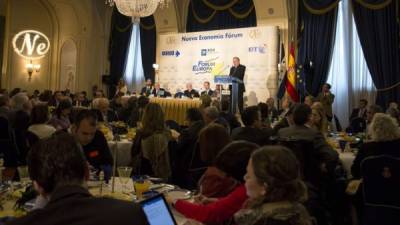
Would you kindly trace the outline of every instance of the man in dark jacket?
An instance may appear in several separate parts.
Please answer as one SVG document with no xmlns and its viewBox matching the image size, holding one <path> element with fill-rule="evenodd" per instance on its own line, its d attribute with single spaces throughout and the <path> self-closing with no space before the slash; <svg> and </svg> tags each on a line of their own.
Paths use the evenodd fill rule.
<svg viewBox="0 0 400 225">
<path fill-rule="evenodd" d="M 244 80 L 245 72 L 246 68 L 245 66 L 240 64 L 240 60 L 239 57 L 234 57 L 233 60 L 233 65 L 230 69 L 230 71 L 229 76 L 230 76 L 237 79 L 239 81 L 238 84 L 238 89 L 237 100 L 239 111 L 242 112 L 243 110 L 243 94 L 245 91 L 245 86 L 243 82 Z"/>
<path fill-rule="evenodd" d="M 244 109 L 244 110 L 241 116 L 245 127 L 239 127 L 234 129 L 231 136 L 233 140 L 243 140 L 255 143 L 260 146 L 266 145 L 270 143 L 270 138 L 273 132 L 272 129 L 266 128 L 262 128 L 262 122 L 260 110 L 257 106 L 252 106 Z"/>
<path fill-rule="evenodd" d="M 147 225 L 148 223 L 145 215 L 140 206 L 134 203 L 106 198 L 93 197 L 89 192 L 85 186 L 85 181 L 88 177 L 88 167 L 84 156 L 79 146 L 74 137 L 67 133 L 58 133 L 46 140 L 42 140 L 31 150 L 28 158 L 29 174 L 34 186 L 45 206 L 32 211 L 25 216 L 9 222 L 10 225 L 51 225 L 55 224 L 60 225 L 106 225 L 110 224 L 119 225 L 131 224 L 140 225 Z"/>
</svg>

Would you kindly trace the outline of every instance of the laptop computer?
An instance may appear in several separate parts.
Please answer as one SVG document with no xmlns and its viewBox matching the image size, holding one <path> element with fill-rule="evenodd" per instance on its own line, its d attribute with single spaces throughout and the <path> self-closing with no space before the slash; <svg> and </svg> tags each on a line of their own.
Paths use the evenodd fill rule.
<svg viewBox="0 0 400 225">
<path fill-rule="evenodd" d="M 140 203 L 150 225 L 177 225 L 173 215 L 170 210 L 167 202 L 162 194 L 160 194 L 145 200 L 141 202 Z"/>
</svg>

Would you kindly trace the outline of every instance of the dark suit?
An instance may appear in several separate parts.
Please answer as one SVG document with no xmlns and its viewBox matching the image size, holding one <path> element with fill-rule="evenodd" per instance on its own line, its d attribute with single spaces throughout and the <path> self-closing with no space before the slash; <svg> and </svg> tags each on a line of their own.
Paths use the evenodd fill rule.
<svg viewBox="0 0 400 225">
<path fill-rule="evenodd" d="M 107 198 L 101 198 L 93 197 L 85 188 L 78 186 L 65 186 L 57 189 L 52 193 L 50 201 L 44 208 L 35 210 L 22 217 L 7 223 L 9 225 L 94 225 L 126 225 L 130 224 L 135 225 L 148 225 L 147 219 L 143 211 L 139 205 L 132 202 L 118 200 Z"/>
<path fill-rule="evenodd" d="M 338 161 L 338 154 L 326 141 L 322 133 L 314 129 L 304 126 L 294 125 L 289 127 L 280 129 L 278 132 L 278 137 L 283 138 L 290 138 L 298 140 L 309 140 L 313 142 L 314 147 L 316 151 L 317 157 L 320 163 L 325 163 L 329 171 L 333 171 Z"/>
<path fill-rule="evenodd" d="M 140 95 L 144 95 L 148 97 L 148 96 L 152 94 L 153 88 L 153 86 L 147 86 L 143 87 L 140 93 Z"/>
<path fill-rule="evenodd" d="M 231 67 L 230 71 L 229 76 L 234 77 L 242 81 L 243 82 L 246 68 L 245 66 L 240 64 L 238 67 Z M 244 83 L 240 83 L 238 85 L 238 106 L 241 113 L 243 110 L 243 92 L 245 92 L 245 87 Z"/>
<path fill-rule="evenodd" d="M 400 158 L 400 139 L 395 140 L 383 142 L 368 142 L 363 144 L 358 152 L 351 168 L 351 172 L 353 176 L 353 177 L 358 179 L 362 176 L 361 172 L 361 168 L 360 166 L 362 161 L 366 158 L 370 156 L 388 155 L 394 157 Z"/>
<path fill-rule="evenodd" d="M 164 98 L 169 96 L 170 95 L 165 89 L 161 88 L 157 91 L 156 89 L 153 89 L 152 95 L 156 97 L 159 97 Z"/>
<path fill-rule="evenodd" d="M 361 117 L 360 117 L 359 113 L 360 115 L 360 110 L 361 110 L 360 108 L 357 108 L 353 109 L 353 110 L 350 117 L 350 123 L 353 119 L 357 118 L 361 118 L 366 119 L 367 117 L 367 110 L 368 109 L 364 108 Z"/>
<path fill-rule="evenodd" d="M 192 89 L 191 91 L 185 90 L 184 92 L 184 96 L 188 97 L 189 98 L 199 98 L 200 96 L 198 92 L 196 90 Z"/>
<path fill-rule="evenodd" d="M 210 89 L 206 91 L 203 91 L 202 90 L 201 95 L 205 95 L 212 96 L 214 95 L 214 91 Z"/>
<path fill-rule="evenodd" d="M 270 138 L 272 135 L 273 131 L 269 128 L 265 128 L 261 129 L 252 127 L 239 127 L 235 129 L 234 129 L 231 136 L 232 140 L 243 140 L 255 143 L 261 146 L 265 145 L 270 144 Z"/>
</svg>

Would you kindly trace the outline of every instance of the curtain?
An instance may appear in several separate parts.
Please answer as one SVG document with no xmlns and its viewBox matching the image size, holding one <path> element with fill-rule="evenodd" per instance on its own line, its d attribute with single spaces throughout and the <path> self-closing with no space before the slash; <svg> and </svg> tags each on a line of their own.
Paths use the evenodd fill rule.
<svg viewBox="0 0 400 225">
<path fill-rule="evenodd" d="M 136 62 L 127 59 L 128 53 L 128 49 L 130 49 L 131 43 L 131 36 L 133 35 L 132 28 L 132 19 L 119 13 L 115 7 L 114 9 L 111 24 L 111 33 L 109 47 L 110 75 L 109 93 L 112 95 L 116 90 L 116 86 L 118 82 L 125 74 L 127 63 Z M 145 79 L 152 79 L 154 82 L 154 70 L 152 66 L 156 60 L 156 27 L 153 15 L 140 19 L 140 31 L 135 37 L 140 39 L 141 55 L 141 61 Z M 139 77 L 142 75 L 135 75 L 135 77 Z"/>
<path fill-rule="evenodd" d="M 321 89 L 323 84 L 326 82 L 330 65 L 333 49 L 334 40 L 335 36 L 337 12 L 337 6 L 340 0 L 321 0 L 317 1 L 311 0 L 299 0 L 299 23 L 298 27 L 299 33 L 299 42 L 298 63 L 300 68 L 305 68 L 300 71 L 301 81 L 305 80 L 304 89 L 304 93 L 300 93 L 302 96 L 307 95 L 317 96 Z"/>
<path fill-rule="evenodd" d="M 153 65 L 156 61 L 156 27 L 154 17 L 152 14 L 151 16 L 145 17 L 140 19 L 140 31 L 141 49 L 142 59 L 143 65 L 144 75 L 146 79 L 151 79 L 154 83 L 155 79 L 155 72 L 153 66 Z"/>
<path fill-rule="evenodd" d="M 108 85 L 109 89 L 109 95 L 113 97 L 116 90 L 116 86 L 118 82 L 122 77 L 124 72 L 129 43 L 131 38 L 132 28 L 132 19 L 123 15 L 119 13 L 117 9 L 114 6 L 111 22 L 111 31 L 109 47 L 110 74 L 110 81 Z"/>
<path fill-rule="evenodd" d="M 144 74 L 144 70 L 142 62 L 141 40 L 140 35 L 140 24 L 133 24 L 127 59 L 126 65 L 124 73 L 124 79 L 129 90 L 138 93 L 144 84 L 145 79 Z"/>
<path fill-rule="evenodd" d="M 364 55 L 374 83 L 378 91 L 376 103 L 386 108 L 391 101 L 400 102 L 400 35 L 399 0 L 352 0 L 356 26 L 360 36 L 360 40 Z"/>
<path fill-rule="evenodd" d="M 333 109 L 334 113 L 339 119 L 343 127 L 348 127 L 348 118 L 353 108 L 358 107 L 359 99 L 365 99 L 372 103 L 375 101 L 376 91 L 375 87 L 373 83 L 367 66 L 364 57 L 355 25 L 349 0 L 344 0 L 339 3 L 335 42 L 332 59 L 327 82 L 333 86 L 331 90 L 335 97 L 335 101 L 333 104 Z"/>
<path fill-rule="evenodd" d="M 187 32 L 192 32 L 210 30 L 224 29 L 246 27 L 250 27 L 257 26 L 257 21 L 255 8 L 253 0 L 191 0 L 189 5 L 186 29 Z"/>
</svg>

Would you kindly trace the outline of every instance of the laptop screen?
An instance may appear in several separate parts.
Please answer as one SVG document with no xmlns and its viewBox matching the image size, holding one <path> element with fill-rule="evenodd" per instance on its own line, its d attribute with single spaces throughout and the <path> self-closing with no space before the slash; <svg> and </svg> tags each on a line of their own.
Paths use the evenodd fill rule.
<svg viewBox="0 0 400 225">
<path fill-rule="evenodd" d="M 175 221 L 173 217 L 163 196 L 162 195 L 158 195 L 156 196 L 151 198 L 145 201 L 141 202 L 142 207 L 150 225 L 176 225 Z"/>
</svg>

